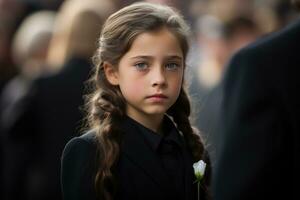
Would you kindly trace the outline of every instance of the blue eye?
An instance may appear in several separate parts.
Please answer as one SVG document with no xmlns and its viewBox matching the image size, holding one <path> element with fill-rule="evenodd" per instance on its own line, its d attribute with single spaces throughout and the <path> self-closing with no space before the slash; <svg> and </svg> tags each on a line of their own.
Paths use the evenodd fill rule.
<svg viewBox="0 0 300 200">
<path fill-rule="evenodd" d="M 142 71 L 147 69 L 148 67 L 147 63 L 143 62 L 139 63 L 138 63 L 134 65 L 138 71 L 139 70 Z"/>
<path fill-rule="evenodd" d="M 176 63 L 170 63 L 166 64 L 165 68 L 168 70 L 175 70 L 180 67 L 180 65 Z"/>
</svg>

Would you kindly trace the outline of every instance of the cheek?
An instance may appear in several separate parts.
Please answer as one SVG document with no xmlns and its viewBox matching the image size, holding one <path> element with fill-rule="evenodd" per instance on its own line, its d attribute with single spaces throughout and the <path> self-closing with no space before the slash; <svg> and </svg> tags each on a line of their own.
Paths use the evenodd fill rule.
<svg viewBox="0 0 300 200">
<path fill-rule="evenodd" d="M 170 81 L 171 86 L 170 88 L 174 94 L 180 95 L 179 94 L 182 86 L 182 82 L 183 80 L 181 75 L 177 76 L 172 77 L 172 79 Z"/>
<path fill-rule="evenodd" d="M 174 93 L 176 93 L 177 98 L 175 99 L 177 99 L 180 93 L 182 86 L 181 82 L 182 84 L 182 82 L 179 81 L 176 87 L 174 87 Z"/>
<path fill-rule="evenodd" d="M 126 100 L 127 99 L 134 99 L 138 98 L 143 95 L 144 89 L 144 84 L 140 81 L 136 80 L 136 81 L 129 80 L 125 80 L 120 84 L 120 88 L 122 93 Z"/>
</svg>

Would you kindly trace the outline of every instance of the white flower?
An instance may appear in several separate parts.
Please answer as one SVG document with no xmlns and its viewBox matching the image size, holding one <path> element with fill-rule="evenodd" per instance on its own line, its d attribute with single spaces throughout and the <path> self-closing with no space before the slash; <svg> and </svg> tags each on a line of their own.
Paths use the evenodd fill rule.
<svg viewBox="0 0 300 200">
<path fill-rule="evenodd" d="M 198 182 L 200 182 L 201 181 L 203 177 L 205 172 L 206 164 L 203 160 L 199 160 L 199 161 L 193 164 L 194 172 Z"/>
</svg>

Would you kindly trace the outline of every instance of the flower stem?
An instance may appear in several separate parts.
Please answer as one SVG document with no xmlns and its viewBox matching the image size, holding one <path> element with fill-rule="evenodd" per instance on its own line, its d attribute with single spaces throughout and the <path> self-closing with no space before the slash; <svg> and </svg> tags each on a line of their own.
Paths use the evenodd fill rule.
<svg viewBox="0 0 300 200">
<path fill-rule="evenodd" d="M 200 200 L 200 182 L 197 182 L 197 190 L 198 196 L 198 200 Z"/>
</svg>

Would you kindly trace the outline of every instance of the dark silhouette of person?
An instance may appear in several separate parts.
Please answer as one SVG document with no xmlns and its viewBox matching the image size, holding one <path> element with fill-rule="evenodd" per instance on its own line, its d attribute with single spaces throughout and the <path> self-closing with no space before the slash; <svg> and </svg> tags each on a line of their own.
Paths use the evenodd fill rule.
<svg viewBox="0 0 300 200">
<path fill-rule="evenodd" d="M 225 76 L 224 89 L 224 100 L 222 108 L 219 150 L 217 156 L 217 161 L 213 174 L 213 195 L 215 200 L 225 200 L 280 199 L 299 199 L 299 178 L 300 168 L 299 164 L 300 120 L 300 101 L 299 94 L 300 78 L 297 72 L 300 65 L 300 22 L 299 20 L 280 31 L 272 34 L 239 51 L 230 62 Z M 294 3 L 300 3 L 298 0 Z"/>
</svg>

